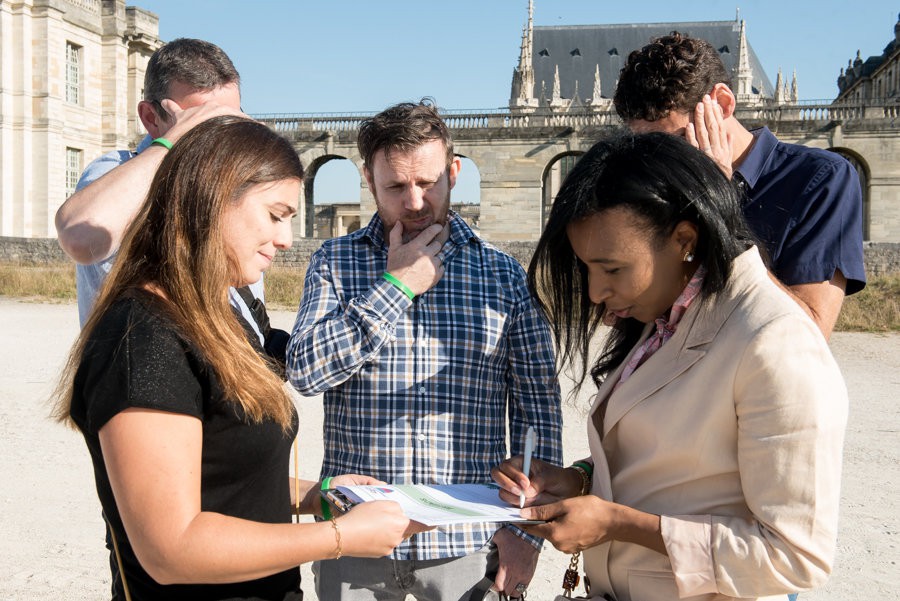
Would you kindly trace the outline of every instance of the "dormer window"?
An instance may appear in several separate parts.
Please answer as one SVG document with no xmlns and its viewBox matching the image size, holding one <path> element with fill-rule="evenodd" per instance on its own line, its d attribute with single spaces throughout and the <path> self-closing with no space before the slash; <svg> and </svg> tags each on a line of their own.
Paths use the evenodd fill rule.
<svg viewBox="0 0 900 601">
<path fill-rule="evenodd" d="M 611 56 L 619 56 L 619 52 L 618 52 L 617 48 L 613 48 L 608 51 L 608 55 Z"/>
<path fill-rule="evenodd" d="M 576 48 L 570 52 L 570 55 L 574 57 L 576 56 L 579 56 L 580 58 L 581 54 L 580 49 Z"/>
<path fill-rule="evenodd" d="M 539 57 L 540 56 L 547 57 L 551 56 L 549 50 L 545 48 L 538 52 Z"/>
</svg>

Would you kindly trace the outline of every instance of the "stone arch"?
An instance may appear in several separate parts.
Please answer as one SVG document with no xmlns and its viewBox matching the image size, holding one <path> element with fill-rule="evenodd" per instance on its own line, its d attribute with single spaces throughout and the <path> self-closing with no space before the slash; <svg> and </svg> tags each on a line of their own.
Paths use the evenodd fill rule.
<svg viewBox="0 0 900 601">
<path fill-rule="evenodd" d="M 541 230 L 546 225 L 552 205 L 563 181 L 584 151 L 567 151 L 557 155 L 547 163 L 541 181 Z"/>
<path fill-rule="evenodd" d="M 836 153 L 848 160 L 856 170 L 859 178 L 862 196 L 863 214 L 863 240 L 870 240 L 871 207 L 870 200 L 871 172 L 868 163 L 862 155 L 846 147 L 832 147 L 827 150 Z"/>
<path fill-rule="evenodd" d="M 461 169 L 455 185 L 451 195 L 451 207 L 456 211 L 477 234 L 480 230 L 481 204 L 482 193 L 481 186 L 481 171 L 473 159 L 463 154 L 456 153 L 457 157 L 461 159 Z"/>
<path fill-rule="evenodd" d="M 362 169 L 353 159 L 335 154 L 323 154 L 312 159 L 306 168 L 306 175 L 304 183 L 305 218 L 302 232 L 295 232 L 304 237 L 313 238 L 329 238 L 343 235 L 359 229 L 361 225 L 360 190 L 362 186 Z M 320 170 L 330 163 L 334 165 L 333 161 L 347 162 L 357 177 L 354 183 L 350 173 L 343 175 L 347 180 L 347 188 L 342 195 L 348 198 L 320 198 L 318 203 L 316 196 L 317 178 L 322 185 Z M 329 185 L 335 185 L 330 180 Z"/>
</svg>

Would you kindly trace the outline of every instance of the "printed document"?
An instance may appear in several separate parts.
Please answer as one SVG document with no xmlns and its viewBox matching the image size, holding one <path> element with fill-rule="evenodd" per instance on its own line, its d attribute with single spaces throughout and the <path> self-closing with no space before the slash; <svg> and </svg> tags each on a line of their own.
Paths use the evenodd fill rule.
<svg viewBox="0 0 900 601">
<path fill-rule="evenodd" d="M 520 509 L 508 504 L 499 498 L 499 486 L 490 484 L 423 485 L 368 485 L 340 486 L 336 488 L 353 504 L 367 501 L 386 500 L 398 502 L 408 519 L 430 526 L 436 526 L 477 522 L 525 522 L 529 521 L 519 516 Z"/>
</svg>

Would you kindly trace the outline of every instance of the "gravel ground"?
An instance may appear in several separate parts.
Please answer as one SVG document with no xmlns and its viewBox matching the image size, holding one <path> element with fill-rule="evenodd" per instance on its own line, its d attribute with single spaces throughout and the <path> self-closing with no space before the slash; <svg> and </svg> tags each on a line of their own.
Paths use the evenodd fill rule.
<svg viewBox="0 0 900 601">
<path fill-rule="evenodd" d="M 2 532 L 0 539 L 0 600 L 67 599 L 75 601 L 108 598 L 109 581 L 102 523 L 88 455 L 80 435 L 49 420 L 49 397 L 64 359 L 77 332 L 76 305 L 31 303 L 0 298 L 0 399 L 0 455 Z M 900 533 L 900 447 L 898 443 L 900 384 L 900 334 L 835 333 L 831 347 L 844 373 L 850 391 L 851 407 L 844 456 L 844 473 L 839 548 L 834 573 L 826 587 L 800 596 L 805 601 L 842 601 L 846 599 L 900 599 L 900 570 L 896 536 Z M 301 421 L 300 442 L 304 476 L 316 478 L 321 457 L 321 404 L 317 398 L 298 399 Z M 543 552 L 528 598 L 540 601 L 557 594 L 568 557 L 549 547 Z M 566 461 L 585 456 L 587 447 L 584 432 L 585 397 L 565 404 Z M 294 314 L 280 311 L 272 314 L 274 325 L 289 329 Z M 307 599 L 315 600 L 310 572 L 303 568 Z"/>
</svg>

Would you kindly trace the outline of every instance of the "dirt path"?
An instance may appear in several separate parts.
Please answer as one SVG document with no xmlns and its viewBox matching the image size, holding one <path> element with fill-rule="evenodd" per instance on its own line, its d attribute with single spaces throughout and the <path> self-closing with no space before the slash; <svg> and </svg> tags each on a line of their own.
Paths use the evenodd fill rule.
<svg viewBox="0 0 900 601">
<path fill-rule="evenodd" d="M 0 507 L 3 535 L 0 539 L 0 600 L 52 599 L 89 600 L 108 598 L 107 556 L 103 544 L 103 528 L 88 455 L 80 435 L 48 420 L 48 397 L 67 352 L 77 332 L 77 312 L 74 305 L 35 304 L 0 298 L 0 475 Z M 897 537 L 900 532 L 900 437 L 900 335 L 835 334 L 831 345 L 844 373 L 851 396 L 851 410 L 846 442 L 839 553 L 833 576 L 825 588 L 800 596 L 805 601 L 842 601 L 846 599 L 900 599 L 900 573 Z M 316 478 L 321 457 L 321 404 L 317 398 L 298 400 L 301 419 L 301 451 L 305 475 Z M 537 600 L 548 599 L 558 592 L 567 557 L 548 547 L 543 553 L 528 597 Z M 566 459 L 570 461 L 586 454 L 582 405 L 568 404 L 565 410 Z M 289 328 L 294 316 L 287 311 L 273 314 L 274 325 Z M 307 599 L 315 600 L 309 568 L 303 568 Z"/>
</svg>

